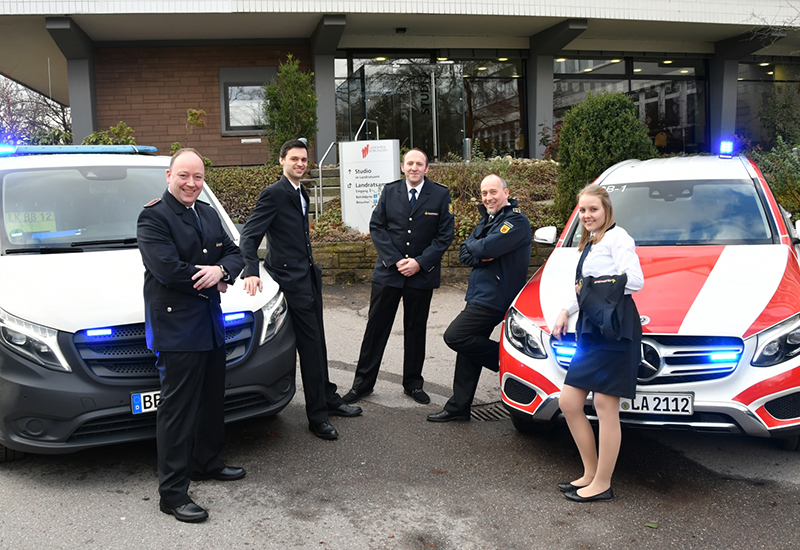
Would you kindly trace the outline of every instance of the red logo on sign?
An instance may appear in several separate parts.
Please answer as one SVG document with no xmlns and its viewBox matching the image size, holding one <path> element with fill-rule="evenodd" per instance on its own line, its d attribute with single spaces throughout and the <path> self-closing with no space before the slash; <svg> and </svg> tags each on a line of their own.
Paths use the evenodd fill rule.
<svg viewBox="0 0 800 550">
<path fill-rule="evenodd" d="M 362 149 L 362 158 L 366 158 L 369 152 L 369 144 Z"/>
</svg>

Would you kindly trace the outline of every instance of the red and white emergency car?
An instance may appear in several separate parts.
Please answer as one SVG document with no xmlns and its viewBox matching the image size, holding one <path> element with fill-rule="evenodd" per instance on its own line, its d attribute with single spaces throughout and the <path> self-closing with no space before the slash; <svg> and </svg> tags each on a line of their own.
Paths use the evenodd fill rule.
<svg viewBox="0 0 800 550">
<path fill-rule="evenodd" d="M 594 182 L 609 190 L 616 220 L 635 240 L 645 279 L 644 288 L 633 295 L 643 322 L 643 340 L 636 399 L 621 401 L 621 418 L 624 423 L 663 428 L 676 428 L 710 432 L 743 433 L 755 436 L 786 438 L 796 443 L 800 432 L 800 279 L 798 230 L 790 221 L 790 216 L 779 206 L 755 163 L 743 157 L 722 158 L 708 156 L 626 161 L 611 167 Z M 525 286 L 509 310 L 503 329 L 500 357 L 502 398 L 517 428 L 524 431 L 545 426 L 560 415 L 558 399 L 575 346 L 574 332 L 560 342 L 550 336 L 550 328 L 573 291 L 581 226 L 574 212 L 559 238 L 555 227 L 541 228 L 534 233 L 536 242 L 557 245 L 546 263 Z M 576 315 L 569 320 L 573 332 Z M 586 410 L 591 415 L 591 397 Z"/>
</svg>

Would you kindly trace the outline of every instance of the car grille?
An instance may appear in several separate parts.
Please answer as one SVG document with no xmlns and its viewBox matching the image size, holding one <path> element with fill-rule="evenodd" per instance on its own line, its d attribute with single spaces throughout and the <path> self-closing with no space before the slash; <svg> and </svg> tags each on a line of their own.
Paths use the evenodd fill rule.
<svg viewBox="0 0 800 550">
<path fill-rule="evenodd" d="M 741 338 L 731 337 L 684 336 L 676 335 L 648 335 L 643 336 L 642 345 L 642 357 L 637 376 L 639 385 L 660 385 L 712 380 L 727 377 L 735 371 L 744 347 Z M 555 358 L 560 365 L 567 369 L 572 358 L 571 348 L 576 345 L 573 339 L 564 339 L 560 341 L 551 338 L 551 347 Z"/>
<path fill-rule="evenodd" d="M 796 392 L 770 401 L 765 404 L 766 411 L 775 418 L 781 420 L 786 420 L 800 418 L 800 392 Z"/>
<path fill-rule="evenodd" d="M 503 388 L 504 394 L 511 400 L 519 404 L 527 405 L 533 402 L 537 395 L 536 391 L 532 388 L 524 384 L 513 378 L 510 377 L 506 379 Z"/>
<path fill-rule="evenodd" d="M 99 336 L 89 336 L 86 331 L 79 331 L 73 335 L 73 342 L 86 367 L 96 376 L 106 379 L 158 379 L 155 354 L 146 347 L 145 326 L 142 322 L 138 324 L 110 327 L 110 334 Z M 244 318 L 226 326 L 226 360 L 229 367 L 245 356 L 252 342 L 255 328 L 255 316 L 248 312 Z"/>
<path fill-rule="evenodd" d="M 116 436 L 131 435 L 141 431 L 142 437 L 155 437 L 156 413 L 148 413 L 134 416 L 129 411 L 118 415 L 108 416 L 89 421 L 81 425 L 69 438 L 69 442 L 79 441 L 83 442 L 96 438 L 107 440 Z M 229 396 L 225 397 L 225 414 L 237 413 L 251 409 L 268 407 L 271 403 L 264 395 L 257 393 L 248 393 Z"/>
</svg>

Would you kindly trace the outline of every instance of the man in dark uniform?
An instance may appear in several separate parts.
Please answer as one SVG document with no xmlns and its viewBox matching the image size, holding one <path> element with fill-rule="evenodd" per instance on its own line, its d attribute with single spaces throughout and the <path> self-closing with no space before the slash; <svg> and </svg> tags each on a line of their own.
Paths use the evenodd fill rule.
<svg viewBox="0 0 800 550">
<path fill-rule="evenodd" d="M 183 522 L 205 521 L 207 512 L 191 500 L 187 493 L 190 479 L 236 480 L 245 476 L 243 468 L 227 467 L 219 457 L 224 439 L 224 397 L 226 368 L 225 331 L 219 296 L 242 270 L 243 262 L 238 248 L 229 238 L 216 211 L 209 205 L 196 201 L 204 183 L 204 163 L 199 153 L 192 149 L 182 149 L 174 154 L 166 174 L 168 186 L 162 197 L 146 205 L 138 219 L 137 238 L 145 269 L 144 287 L 146 338 L 148 348 L 155 351 L 161 384 L 161 399 L 157 411 L 157 437 L 160 510 Z"/>
<path fill-rule="evenodd" d="M 267 239 L 267 252 L 263 265 L 283 291 L 294 328 L 310 430 L 321 439 L 336 439 L 339 433 L 328 421 L 329 415 L 352 417 L 362 414 L 361 408 L 348 406 L 336 392 L 336 385 L 329 381 L 322 307 L 321 270 L 313 261 L 309 232 L 308 208 L 309 197 L 300 182 L 308 163 L 307 145 L 301 140 L 289 140 L 281 147 L 279 160 L 283 168 L 283 175 L 279 181 L 265 188 L 260 194 L 256 205 L 242 231 L 241 246 L 245 261 L 244 276 L 244 288 L 251 296 L 262 289 L 258 266 L 258 248 L 265 234 Z"/>
<path fill-rule="evenodd" d="M 369 314 L 352 388 L 344 397 L 345 402 L 354 403 L 364 396 L 372 393 L 401 297 L 404 309 L 404 346 L 403 381 L 404 393 L 420 403 L 427 404 L 431 400 L 423 388 L 422 368 L 425 356 L 426 327 L 433 290 L 439 287 L 441 275 L 441 259 L 454 238 L 454 218 L 449 189 L 426 178 L 428 167 L 426 154 L 417 149 L 412 149 L 405 154 L 403 164 L 405 178 L 385 185 L 370 220 L 370 234 L 378 256 L 373 272 Z"/>
<path fill-rule="evenodd" d="M 510 199 L 505 180 L 492 173 L 481 182 L 482 205 L 478 207 L 482 218 L 473 232 L 460 247 L 460 259 L 464 264 L 473 267 L 465 299 L 467 303 L 464 309 L 449 326 L 444 335 L 445 343 L 457 353 L 452 396 L 442 411 L 428 415 L 427 420 L 434 422 L 445 422 L 455 420 L 469 421 L 471 407 L 483 367 L 495 372 L 499 370 L 499 343 L 490 338 L 493 329 L 502 321 L 509 306 L 526 281 L 531 252 L 531 229 L 527 218 L 519 209 L 516 200 Z"/>
</svg>

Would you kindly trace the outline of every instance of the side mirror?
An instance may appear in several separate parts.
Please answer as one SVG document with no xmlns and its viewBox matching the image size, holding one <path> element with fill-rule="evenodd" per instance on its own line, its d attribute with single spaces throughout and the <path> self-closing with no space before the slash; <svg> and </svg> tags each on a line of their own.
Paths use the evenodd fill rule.
<svg viewBox="0 0 800 550">
<path fill-rule="evenodd" d="M 557 242 L 558 236 L 557 228 L 554 226 L 548 226 L 537 229 L 534 234 L 534 241 L 541 244 L 553 245 Z"/>
</svg>

